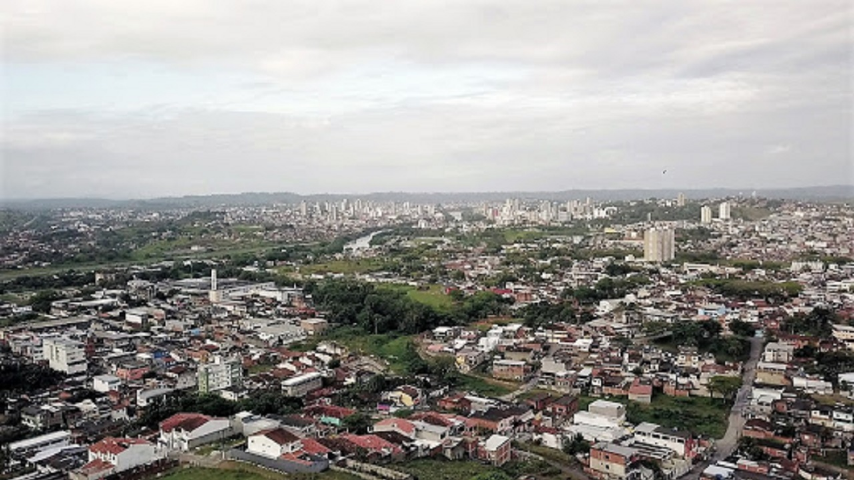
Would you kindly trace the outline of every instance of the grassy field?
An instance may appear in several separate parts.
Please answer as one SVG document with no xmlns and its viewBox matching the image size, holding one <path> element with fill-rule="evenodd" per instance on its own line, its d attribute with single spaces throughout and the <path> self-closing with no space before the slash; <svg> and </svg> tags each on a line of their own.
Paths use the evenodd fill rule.
<svg viewBox="0 0 854 480">
<path fill-rule="evenodd" d="M 185 253 L 178 255 L 167 255 L 150 257 L 143 262 L 136 260 L 107 261 L 103 262 L 57 264 L 47 267 L 34 268 L 18 270 L 10 270 L 0 271 L 0 281 L 25 276 L 41 276 L 57 274 L 71 270 L 83 272 L 105 269 L 127 267 L 133 265 L 155 263 L 166 259 L 177 260 L 183 260 L 213 258 L 221 258 L 231 256 L 263 252 L 271 248 L 272 244 L 260 244 L 248 246 L 244 243 L 218 249 L 214 251 Z M 137 253 L 133 253 L 134 259 Z"/>
<path fill-rule="evenodd" d="M 570 455 L 560 450 L 555 449 L 540 445 L 536 445 L 532 443 L 521 443 L 516 446 L 523 450 L 539 455 L 545 459 L 565 465 L 573 465 L 577 460 Z"/>
<path fill-rule="evenodd" d="M 345 346 L 352 352 L 364 355 L 372 355 L 387 361 L 392 372 L 399 374 L 405 374 L 409 363 L 419 356 L 412 336 L 400 336 L 389 334 L 363 335 L 360 330 L 345 328 L 340 328 L 334 330 L 322 339 L 336 342 Z"/>
<path fill-rule="evenodd" d="M 527 400 L 537 395 L 541 394 L 545 394 L 549 395 L 553 397 L 558 397 L 564 394 L 556 391 L 542 388 L 534 388 L 516 397 L 520 400 Z"/>
<path fill-rule="evenodd" d="M 482 332 L 485 332 L 489 330 L 495 325 L 505 326 L 511 323 L 524 323 L 523 319 L 519 319 L 502 317 L 500 318 L 490 318 L 484 319 L 471 323 L 468 327 L 476 329 Z"/>
<path fill-rule="evenodd" d="M 635 424 L 646 422 L 656 423 L 668 428 L 677 428 L 689 430 L 694 433 L 714 438 L 722 438 L 726 430 L 730 405 L 724 403 L 719 399 L 713 399 L 702 397 L 695 397 L 681 398 L 655 394 L 651 404 L 646 404 L 630 401 L 625 397 L 611 397 L 606 400 L 627 404 L 627 421 Z M 585 410 L 589 404 L 598 399 L 591 397 L 580 397 L 579 408 Z"/>
<path fill-rule="evenodd" d="M 325 274 L 327 273 L 353 275 L 354 274 L 376 272 L 381 271 L 385 269 L 385 264 L 382 260 L 376 259 L 348 259 L 346 260 L 333 260 L 326 262 L 311 264 L 307 264 L 300 267 L 299 272 L 306 275 L 317 274 Z M 285 269 L 282 273 L 292 273 L 294 269 Z"/>
<path fill-rule="evenodd" d="M 491 472 L 502 471 L 498 468 L 472 461 L 450 461 L 435 459 L 420 459 L 404 463 L 393 465 L 393 468 L 404 471 L 414 476 L 419 480 L 469 480 L 478 475 Z"/>
<path fill-rule="evenodd" d="M 402 336 L 391 334 L 371 334 L 365 335 L 361 330 L 351 327 L 339 327 L 331 331 L 326 335 L 290 345 L 289 348 L 298 351 L 309 351 L 313 349 L 322 341 L 333 341 L 346 347 L 350 352 L 362 355 L 372 355 L 388 362 L 390 368 L 394 373 L 405 374 L 409 363 L 419 357 L 413 336 Z"/>
<path fill-rule="evenodd" d="M 22 305 L 26 303 L 28 299 L 28 295 L 11 293 L 0 294 L 0 302 L 6 302 L 13 303 L 18 305 Z"/>
<path fill-rule="evenodd" d="M 421 459 L 390 465 L 394 469 L 403 471 L 412 475 L 418 480 L 470 480 L 476 476 L 502 472 L 511 478 L 515 478 L 525 475 L 532 475 L 539 479 L 554 479 L 561 478 L 560 471 L 541 461 L 511 462 L 500 468 L 474 461 L 451 461 L 440 458 L 435 459 Z"/>
<path fill-rule="evenodd" d="M 847 453 L 843 450 L 830 450 L 826 451 L 824 455 L 816 455 L 812 458 L 816 461 L 839 467 L 844 468 L 848 468 L 847 461 Z"/>
<path fill-rule="evenodd" d="M 513 392 L 519 386 L 512 386 L 508 383 L 482 377 L 460 374 L 460 381 L 455 387 L 461 390 L 468 390 L 473 391 L 482 396 L 495 397 L 499 397 Z"/>
<path fill-rule="evenodd" d="M 265 476 L 256 472 L 252 472 L 245 470 L 230 470 L 206 468 L 188 468 L 164 477 L 164 480 L 253 480 L 276 479 L 283 479 L 288 478 L 284 475 L 278 475 L 272 472 L 265 472 L 269 475 Z"/>
<path fill-rule="evenodd" d="M 395 284 L 393 285 L 383 284 L 379 288 L 401 291 L 405 292 L 408 297 L 415 301 L 432 307 L 438 310 L 449 310 L 453 305 L 453 301 L 450 296 L 446 295 L 440 285 L 430 285 L 428 289 L 423 290 L 407 285 L 403 285 Z"/>
<path fill-rule="evenodd" d="M 301 474 L 287 475 L 260 468 L 253 465 L 229 461 L 221 463 L 217 468 L 206 468 L 194 467 L 181 470 L 162 478 L 166 480 L 360 480 L 357 476 L 346 473 L 329 470 L 319 474 Z"/>
<path fill-rule="evenodd" d="M 835 404 L 840 403 L 844 405 L 850 406 L 854 405 L 854 400 L 848 398 L 840 394 L 826 395 L 818 395 L 816 394 L 811 397 L 818 402 L 824 405 L 834 406 Z"/>
</svg>

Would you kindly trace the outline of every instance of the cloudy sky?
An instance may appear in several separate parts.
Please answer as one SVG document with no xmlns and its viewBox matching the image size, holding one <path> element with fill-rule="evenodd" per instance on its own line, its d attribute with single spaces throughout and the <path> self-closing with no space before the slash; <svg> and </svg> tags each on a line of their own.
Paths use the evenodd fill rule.
<svg viewBox="0 0 854 480">
<path fill-rule="evenodd" d="M 559 190 L 578 188 L 760 188 L 854 183 L 852 144 L 852 3 L 848 0 L 653 1 L 545 0 L 460 1 L 114 0 L 4 0 L 0 6 L 2 69 L 0 196 L 7 198 L 86 197 L 126 198 L 253 191 L 325 192 Z"/>
</svg>

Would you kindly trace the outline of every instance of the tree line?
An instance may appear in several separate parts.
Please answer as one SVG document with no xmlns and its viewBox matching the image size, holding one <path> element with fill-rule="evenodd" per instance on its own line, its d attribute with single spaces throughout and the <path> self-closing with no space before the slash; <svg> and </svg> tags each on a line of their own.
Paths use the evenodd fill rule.
<svg viewBox="0 0 854 480">
<path fill-rule="evenodd" d="M 372 284 L 350 280 L 335 280 L 323 280 L 319 283 L 309 282 L 305 285 L 305 292 L 311 295 L 314 303 L 318 309 L 328 312 L 328 320 L 333 323 L 358 326 L 366 333 L 384 333 L 395 332 L 405 334 L 415 334 L 441 326 L 465 325 L 492 315 L 503 314 L 513 301 L 490 292 L 478 292 L 453 302 L 452 307 L 441 310 L 408 297 L 406 293 L 398 290 L 378 288 Z"/>
</svg>

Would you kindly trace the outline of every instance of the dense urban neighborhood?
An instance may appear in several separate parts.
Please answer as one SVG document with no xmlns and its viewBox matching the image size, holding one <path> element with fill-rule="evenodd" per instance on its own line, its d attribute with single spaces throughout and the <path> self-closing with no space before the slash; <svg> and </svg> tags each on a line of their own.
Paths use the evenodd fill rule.
<svg viewBox="0 0 854 480">
<path fill-rule="evenodd" d="M 197 206 L 75 207 L 0 210 L 0 478 L 22 480 L 263 478 L 401 480 L 597 479 L 602 480 L 850 479 L 854 463 L 854 208 L 850 203 L 768 199 L 760 197 L 690 198 L 612 201 L 517 198 L 439 204 L 353 198 L 314 202 Z"/>
</svg>

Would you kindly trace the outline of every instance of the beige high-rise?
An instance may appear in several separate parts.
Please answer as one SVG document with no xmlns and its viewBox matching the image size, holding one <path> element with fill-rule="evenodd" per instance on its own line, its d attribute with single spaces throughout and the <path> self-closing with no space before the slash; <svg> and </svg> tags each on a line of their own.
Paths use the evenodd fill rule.
<svg viewBox="0 0 854 480">
<path fill-rule="evenodd" d="M 675 230 L 668 228 L 652 228 L 645 231 L 644 238 L 644 260 L 652 262 L 666 262 L 675 259 Z"/>
</svg>

